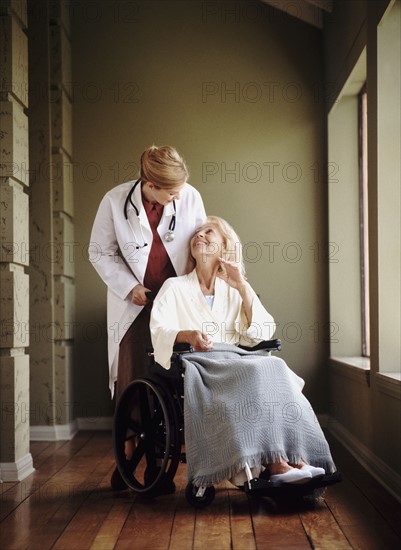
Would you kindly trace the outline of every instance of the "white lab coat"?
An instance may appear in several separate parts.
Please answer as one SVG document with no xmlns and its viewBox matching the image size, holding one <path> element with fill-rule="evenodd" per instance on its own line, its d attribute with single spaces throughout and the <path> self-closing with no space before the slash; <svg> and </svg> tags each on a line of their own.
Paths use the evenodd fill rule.
<svg viewBox="0 0 401 550">
<path fill-rule="evenodd" d="M 142 310 L 142 306 L 135 305 L 130 301 L 129 294 L 136 285 L 143 283 L 153 238 L 147 215 L 142 202 L 140 183 L 136 188 L 131 198 L 139 212 L 138 217 L 131 203 L 126 207 L 130 226 L 124 216 L 124 206 L 127 196 L 135 181 L 129 181 L 110 190 L 101 201 L 93 226 L 89 251 L 90 260 L 96 270 L 108 287 L 107 300 L 108 348 L 109 372 L 109 384 L 112 396 L 117 375 L 119 345 L 126 331 Z M 165 206 L 158 230 L 177 275 L 181 275 L 185 272 L 189 250 L 189 240 L 197 228 L 204 223 L 206 216 L 200 192 L 187 183 L 180 194 L 180 199 L 175 201 L 176 207 L 176 223 L 173 242 L 166 242 L 164 238 L 174 213 L 174 207 L 172 202 Z M 145 241 L 148 246 L 142 247 Z"/>
<path fill-rule="evenodd" d="M 170 369 L 170 360 L 174 343 L 178 332 L 182 330 L 199 330 L 208 335 L 216 343 L 241 344 L 251 346 L 262 340 L 268 340 L 272 338 L 276 327 L 273 317 L 268 313 L 253 290 L 252 315 L 252 322 L 248 324 L 242 304 L 242 300 L 239 293 L 218 277 L 215 282 L 215 290 L 213 306 L 209 307 L 201 290 L 196 272 L 194 269 L 189 275 L 168 279 L 161 288 L 156 298 L 152 308 L 150 325 L 155 361 L 166 369 Z"/>
</svg>

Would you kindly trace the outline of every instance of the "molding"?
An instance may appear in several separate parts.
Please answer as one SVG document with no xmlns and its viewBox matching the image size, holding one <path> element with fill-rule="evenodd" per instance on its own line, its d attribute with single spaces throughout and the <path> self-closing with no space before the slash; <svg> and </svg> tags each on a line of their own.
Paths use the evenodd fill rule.
<svg viewBox="0 0 401 550">
<path fill-rule="evenodd" d="M 81 417 L 76 419 L 78 428 L 79 431 L 83 430 L 88 431 L 112 431 L 113 427 L 113 417 Z"/>
<path fill-rule="evenodd" d="M 380 373 L 376 373 L 375 380 L 377 389 L 381 392 L 391 397 L 396 399 L 401 400 L 401 381 L 397 378 L 391 376 L 391 374 Z"/>
<path fill-rule="evenodd" d="M 369 387 L 370 387 L 370 370 L 364 362 L 360 360 L 364 358 L 350 358 L 330 357 L 329 362 L 331 372 L 338 375 L 343 376 Z"/>
<path fill-rule="evenodd" d="M 396 500 L 401 503 L 401 476 L 386 464 L 383 460 L 378 457 L 362 443 L 345 427 L 332 417 L 325 414 L 322 418 L 322 424 L 352 455 Z"/>
<path fill-rule="evenodd" d="M 15 462 L 4 463 L 0 463 L 0 480 L 3 482 L 7 482 L 20 481 L 24 479 L 28 476 L 35 471 L 33 464 L 32 455 L 29 453 L 22 458 Z"/>
<path fill-rule="evenodd" d="M 43 426 L 40 425 L 36 426 L 30 426 L 30 441 L 50 441 L 71 440 L 75 436 L 78 431 L 77 421 L 75 420 L 67 424 L 63 425 Z"/>
<path fill-rule="evenodd" d="M 30 441 L 50 441 L 71 440 L 76 435 L 78 431 L 112 431 L 113 427 L 113 417 L 79 417 L 70 423 L 65 425 L 43 426 L 30 426 Z"/>
</svg>

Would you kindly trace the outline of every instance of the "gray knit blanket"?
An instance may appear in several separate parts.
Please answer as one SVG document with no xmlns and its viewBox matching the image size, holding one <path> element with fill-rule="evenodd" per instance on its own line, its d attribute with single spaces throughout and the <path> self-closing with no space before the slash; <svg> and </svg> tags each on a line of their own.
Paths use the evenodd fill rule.
<svg viewBox="0 0 401 550">
<path fill-rule="evenodd" d="M 291 370 L 282 359 L 262 352 L 246 352 L 232 345 L 217 344 L 212 352 L 187 354 L 182 357 L 185 368 L 184 391 L 184 407 L 185 439 L 188 480 L 196 486 L 216 484 L 225 479 L 229 479 L 243 469 L 246 462 L 253 469 L 281 459 L 295 464 L 301 461 L 324 468 L 328 474 L 336 470 L 329 447 L 310 403 L 302 393 L 304 381 Z"/>
</svg>

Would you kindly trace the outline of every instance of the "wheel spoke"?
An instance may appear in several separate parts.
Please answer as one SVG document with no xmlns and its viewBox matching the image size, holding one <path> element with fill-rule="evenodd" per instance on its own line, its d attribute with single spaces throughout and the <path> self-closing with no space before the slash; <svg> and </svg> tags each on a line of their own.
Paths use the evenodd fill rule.
<svg viewBox="0 0 401 550">
<path fill-rule="evenodd" d="M 132 418 L 128 418 L 126 421 L 126 428 L 134 432 L 135 435 L 140 435 L 141 432 L 141 428 L 139 423 L 133 419 Z"/>
<path fill-rule="evenodd" d="M 158 449 L 165 450 L 166 448 L 166 442 L 165 440 L 157 439 L 153 439 L 153 442 L 156 448 L 157 447 Z"/>
<path fill-rule="evenodd" d="M 134 451 L 132 456 L 127 462 L 131 467 L 135 468 L 139 463 L 144 455 L 146 451 L 146 446 L 144 441 L 140 440 Z"/>
<path fill-rule="evenodd" d="M 156 435 L 162 426 L 164 430 L 165 428 L 165 421 L 162 409 L 160 407 L 153 417 L 150 428 L 150 433 Z"/>
</svg>

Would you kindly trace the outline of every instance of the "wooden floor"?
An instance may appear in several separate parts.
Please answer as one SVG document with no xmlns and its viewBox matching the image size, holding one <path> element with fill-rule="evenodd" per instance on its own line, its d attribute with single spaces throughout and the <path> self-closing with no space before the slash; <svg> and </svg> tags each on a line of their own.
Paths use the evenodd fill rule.
<svg viewBox="0 0 401 550">
<path fill-rule="evenodd" d="M 327 489 L 323 499 L 316 503 L 309 503 L 295 509 L 277 510 L 268 498 L 250 498 L 227 483 L 216 486 L 216 499 L 206 510 L 197 511 L 187 504 L 184 493 L 186 481 L 184 464 L 180 466 L 175 479 L 177 487 L 177 494 L 150 499 L 141 498 L 128 491 L 118 494 L 112 492 L 108 485 L 113 466 L 113 455 L 111 447 L 111 434 L 107 432 L 80 432 L 72 441 L 51 443 L 33 442 L 31 450 L 37 471 L 20 483 L 4 483 L 0 485 L 0 545 L 1 549 L 59 549 L 68 550 L 105 549 L 198 550 L 310 549 L 401 549 L 401 506 L 391 497 L 334 441 L 330 441 L 337 466 L 342 471 L 343 481 Z"/>
</svg>

